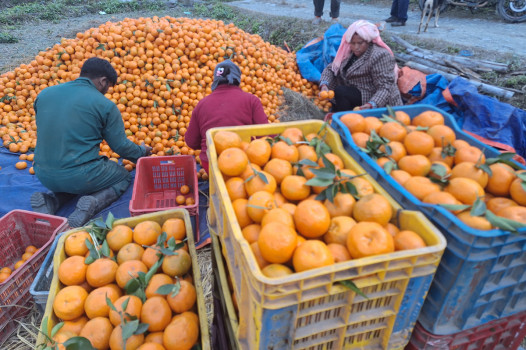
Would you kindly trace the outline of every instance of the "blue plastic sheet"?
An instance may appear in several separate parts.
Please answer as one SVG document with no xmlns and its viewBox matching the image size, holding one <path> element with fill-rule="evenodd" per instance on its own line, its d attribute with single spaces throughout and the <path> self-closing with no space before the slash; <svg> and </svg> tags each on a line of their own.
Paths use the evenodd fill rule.
<svg viewBox="0 0 526 350">
<path fill-rule="evenodd" d="M 342 38 L 346 30 L 341 24 L 337 23 L 329 27 L 322 38 L 314 39 L 296 53 L 296 61 L 302 77 L 311 82 L 319 83 L 322 71 L 327 65 L 333 61 L 335 57 Z"/>
<path fill-rule="evenodd" d="M 19 160 L 19 154 L 10 153 L 6 148 L 0 148 L 0 218 L 12 210 L 17 209 L 32 211 L 29 200 L 33 192 L 47 192 L 48 190 L 43 186 L 35 175 L 30 175 L 27 169 L 21 170 L 16 169 L 15 165 Z M 198 248 L 210 242 L 210 236 L 206 220 L 206 214 L 208 207 L 208 181 L 199 181 L 199 221 L 200 241 L 195 243 Z M 133 189 L 133 184 L 135 180 L 135 170 L 131 174 L 133 178 L 132 182 L 126 191 L 119 199 L 103 210 L 95 215 L 95 217 L 102 217 L 105 219 L 110 211 L 115 218 L 126 218 L 131 216 L 129 209 L 129 203 L 132 197 Z M 60 208 L 55 215 L 64 217 L 68 217 L 74 211 L 76 203 L 79 197 L 77 196 Z M 192 217 L 192 222 L 195 231 L 195 221 Z M 29 168 L 31 162 L 27 162 Z"/>
<path fill-rule="evenodd" d="M 455 78 L 449 85 L 450 92 L 464 118 L 462 128 L 467 131 L 474 133 L 489 140 L 508 145 L 514 148 L 519 155 L 526 158 L 526 111 L 512 106 L 511 105 L 500 101 L 495 98 L 484 95 L 478 93 L 477 88 L 467 80 L 462 78 Z"/>
</svg>

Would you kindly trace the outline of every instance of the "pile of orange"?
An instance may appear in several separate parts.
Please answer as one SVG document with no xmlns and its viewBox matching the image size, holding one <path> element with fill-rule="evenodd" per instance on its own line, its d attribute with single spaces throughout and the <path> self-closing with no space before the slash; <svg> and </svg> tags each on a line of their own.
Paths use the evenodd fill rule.
<svg viewBox="0 0 526 350">
<path fill-rule="evenodd" d="M 133 230 L 125 225 L 116 225 L 105 236 L 110 252 L 91 262 L 86 258 L 91 255 L 86 241 L 93 242 L 92 236 L 87 231 L 79 231 L 71 234 L 65 239 L 64 248 L 67 258 L 58 266 L 58 276 L 62 286 L 53 301 L 53 313 L 64 323 L 53 338 L 56 343 L 64 343 L 67 339 L 77 336 L 86 337 L 95 349 L 138 349 L 142 350 L 157 349 L 191 349 L 199 340 L 199 321 L 196 309 L 196 300 L 197 296 L 191 273 L 192 260 L 186 245 L 175 251 L 176 255 L 163 255 L 158 248 L 165 245 L 172 238 L 178 242 L 186 238 L 186 228 L 183 219 L 173 218 L 167 220 L 161 225 L 154 221 L 142 221 Z M 157 269 L 140 294 L 134 293 L 128 295 L 125 286 L 141 272 L 145 274 L 152 269 Z M 145 333 L 133 334 L 123 347 L 123 325 L 134 319 L 148 325 Z M 169 287 L 179 285 L 178 293 L 163 293 L 158 289 L 162 286 Z M 166 242 L 157 242 L 162 232 L 166 233 Z M 162 263 L 157 263 L 162 256 Z"/>
<path fill-rule="evenodd" d="M 375 117 L 367 117 L 354 113 L 345 114 L 340 119 L 343 124 L 347 126 L 356 145 L 367 150 L 367 142 L 374 139 L 373 131 L 387 142 L 374 150 L 368 149 L 370 155 L 385 169 L 390 168 L 390 175 L 401 185 L 422 202 L 440 205 L 472 205 L 479 199 L 485 202 L 487 209 L 495 215 L 521 223 L 526 225 L 526 182 L 521 174 L 525 170 L 516 170 L 509 165 L 499 162 L 486 165 L 486 157 L 480 149 L 456 137 L 454 130 L 444 124 L 444 116 L 438 112 L 429 110 L 423 112 L 411 119 L 409 115 L 402 111 L 396 111 L 394 117 L 383 121 Z M 484 230 L 495 228 L 484 216 L 472 216 L 470 210 L 452 210 L 461 221 L 474 228 Z"/>
<path fill-rule="evenodd" d="M 390 222 L 393 216 L 393 210 L 389 201 L 383 195 L 376 193 L 373 186 L 367 179 L 344 166 L 344 162 L 340 156 L 330 151 L 324 154 L 325 160 L 315 151 L 314 142 L 325 142 L 318 134 L 305 135 L 298 127 L 288 127 L 276 138 L 260 138 L 245 143 L 236 132 L 220 131 L 212 137 L 218 154 L 217 162 L 243 236 L 250 245 L 263 274 L 269 277 L 277 277 L 329 265 L 343 261 L 401 250 L 425 247 L 425 243 L 418 234 L 412 231 L 401 231 Z M 326 188 L 312 183 L 317 177 L 314 173 L 332 163 L 337 171 L 335 181 L 342 183 L 350 182 L 357 190 L 357 194 L 338 192 L 332 201 L 316 199 Z"/>
<path fill-rule="evenodd" d="M 0 283 L 2 283 L 7 280 L 12 273 L 19 268 L 38 250 L 38 248 L 32 245 L 30 245 L 25 248 L 25 250 L 23 254 L 17 262 L 16 261 L 14 265 L 12 268 L 8 267 L 7 266 L 0 269 Z"/>
<path fill-rule="evenodd" d="M 34 60 L 0 76 L 0 134 L 4 146 L 12 152 L 26 153 L 35 147 L 37 135 L 33 104 L 39 92 L 49 86 L 73 80 L 78 77 L 83 62 L 88 58 L 95 56 L 109 60 L 118 72 L 119 80 L 105 95 L 116 103 L 121 113 L 128 138 L 138 144 L 143 142 L 152 147 L 155 155 L 189 154 L 198 156 L 199 151 L 193 151 L 186 145 L 184 137 L 187 130 L 193 109 L 202 98 L 210 93 L 214 67 L 217 63 L 230 58 L 242 69 L 241 89 L 259 96 L 270 122 L 277 122 L 277 112 L 282 100 L 283 88 L 289 88 L 315 100 L 320 106 L 328 110 L 330 102 L 317 100 L 318 87 L 302 78 L 296 63 L 295 53 L 286 51 L 263 41 L 260 36 L 246 33 L 233 25 L 214 20 L 165 17 L 148 18 L 128 19 L 115 23 L 109 22 L 76 35 L 75 39 L 62 39 L 60 44 L 38 54 Z M 119 156 L 103 142 L 100 146 L 100 153 L 116 160 Z M 130 171 L 134 166 L 125 160 L 124 164 Z"/>
</svg>

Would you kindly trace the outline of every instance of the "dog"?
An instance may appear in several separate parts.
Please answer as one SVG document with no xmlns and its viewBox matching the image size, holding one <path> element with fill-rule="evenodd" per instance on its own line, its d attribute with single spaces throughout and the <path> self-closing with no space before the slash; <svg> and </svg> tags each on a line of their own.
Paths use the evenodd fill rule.
<svg viewBox="0 0 526 350">
<path fill-rule="evenodd" d="M 425 22 L 424 32 L 426 32 L 428 27 L 429 22 L 434 12 L 435 20 L 435 27 L 438 27 L 438 22 L 440 10 L 443 4 L 446 0 L 425 0 L 423 8 L 420 22 L 417 34 L 420 34 L 422 25 L 425 19 Z"/>
</svg>

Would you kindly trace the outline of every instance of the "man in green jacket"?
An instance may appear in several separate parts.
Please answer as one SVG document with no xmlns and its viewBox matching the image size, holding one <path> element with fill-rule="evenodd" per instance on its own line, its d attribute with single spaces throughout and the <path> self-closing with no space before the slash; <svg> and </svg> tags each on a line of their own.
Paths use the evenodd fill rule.
<svg viewBox="0 0 526 350">
<path fill-rule="evenodd" d="M 35 160 L 34 167 L 36 175 L 43 185 L 52 192 L 46 193 L 37 192 L 32 195 L 30 202 L 34 211 L 52 215 L 75 195 L 81 195 L 74 211 L 68 218 L 68 222 L 71 227 L 78 227 L 83 225 L 97 213 L 119 198 L 125 191 L 131 182 L 131 175 L 124 167 L 99 154 L 99 145 L 105 139 L 111 149 L 123 158 L 136 162 L 138 158 L 150 155 L 151 147 L 137 145 L 126 137 L 123 121 L 117 106 L 103 95 L 117 82 L 117 73 L 108 61 L 95 57 L 86 60 L 81 69 L 80 77 L 76 80 L 47 88 L 38 95 L 34 107 L 36 113 L 37 135 L 38 139 L 35 151 Z"/>
</svg>

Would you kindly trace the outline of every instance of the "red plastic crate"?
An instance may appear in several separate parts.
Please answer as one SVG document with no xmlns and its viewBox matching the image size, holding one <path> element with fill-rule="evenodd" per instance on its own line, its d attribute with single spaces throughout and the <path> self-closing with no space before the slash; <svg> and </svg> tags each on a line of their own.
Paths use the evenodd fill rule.
<svg viewBox="0 0 526 350">
<path fill-rule="evenodd" d="M 199 202 L 197 174 L 195 161 L 192 156 L 184 155 L 174 156 L 144 157 L 139 159 L 136 166 L 136 173 L 132 196 L 129 206 L 130 216 L 135 216 L 159 211 L 177 208 L 182 209 L 187 209 L 191 215 L 197 215 Z M 185 197 L 193 197 L 195 201 L 195 205 L 185 206 L 181 206 L 176 203 L 176 197 L 181 194 L 179 189 L 184 185 L 189 186 L 190 191 Z"/>
<path fill-rule="evenodd" d="M 0 284 L 0 345 L 4 342 L 16 328 L 17 324 L 14 320 L 22 318 L 28 314 L 31 308 L 24 308 L 31 299 L 30 287 L 57 233 L 62 231 L 67 224 L 66 218 L 21 210 L 13 210 L 0 219 L 0 263 L 0 267 L 9 267 L 13 269 L 14 264 L 21 259 L 27 245 L 33 245 L 39 248 L 23 265 L 12 273 L 7 280 Z"/>
<path fill-rule="evenodd" d="M 408 350 L 499 350 L 514 350 L 518 349 L 522 341 L 526 336 L 526 312 L 522 312 L 508 317 L 492 321 L 479 326 L 455 334 L 447 335 L 435 335 L 426 331 L 421 324 L 417 322 L 415 326 L 409 343 L 405 349 Z"/>
</svg>

